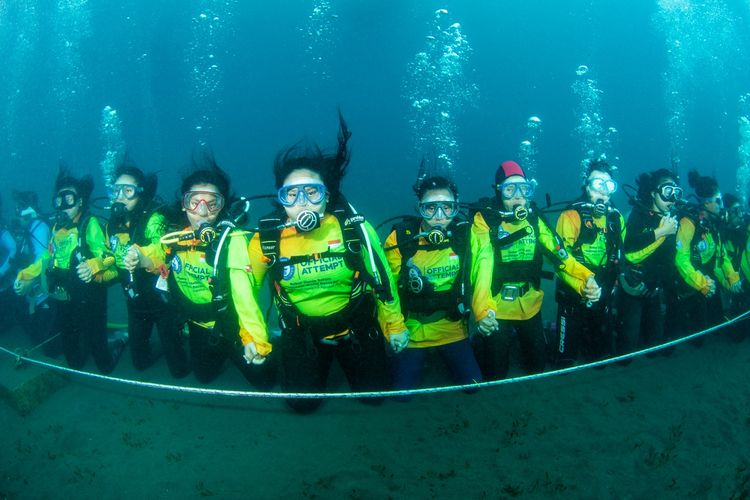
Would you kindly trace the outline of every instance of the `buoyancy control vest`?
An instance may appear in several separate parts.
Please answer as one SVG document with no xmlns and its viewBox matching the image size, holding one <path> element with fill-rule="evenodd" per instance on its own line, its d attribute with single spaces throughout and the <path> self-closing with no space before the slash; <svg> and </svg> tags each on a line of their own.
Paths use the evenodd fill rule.
<svg viewBox="0 0 750 500">
<path fill-rule="evenodd" d="M 493 273 L 491 289 L 493 295 L 498 295 L 507 283 L 528 283 L 538 289 L 542 278 L 553 277 L 542 272 L 544 254 L 556 265 L 560 265 L 568 256 L 561 240 L 544 218 L 541 212 L 533 203 L 529 205 L 525 218 L 528 224 L 511 233 L 505 230 L 502 225 L 503 222 L 513 222 L 513 218 L 500 211 L 496 206 L 496 201 L 489 198 L 479 200 L 472 213 L 480 212 L 489 227 L 491 243 L 493 247 L 494 259 Z M 531 259 L 523 260 L 504 260 L 502 250 L 517 244 L 525 239 L 534 246 Z M 548 249 L 538 241 L 540 220 L 547 226 L 555 241 L 555 251 Z"/>
<path fill-rule="evenodd" d="M 396 239 L 401 256 L 401 272 L 398 285 L 402 309 L 405 316 L 411 313 L 428 315 L 442 310 L 449 319 L 456 321 L 464 317 L 468 312 L 471 286 L 470 279 L 471 255 L 470 236 L 471 222 L 464 220 L 454 220 L 445 239 L 439 242 L 430 242 L 426 245 L 421 245 L 419 241 L 422 234 L 420 217 L 407 217 L 393 228 L 396 232 Z M 423 276 L 412 260 L 417 251 L 428 251 L 441 250 L 449 247 L 459 260 L 459 269 L 450 289 L 443 291 L 435 291 L 433 284 Z"/>
<path fill-rule="evenodd" d="M 368 250 L 373 259 L 379 279 L 366 268 L 363 255 L 363 244 L 367 244 L 365 236 L 364 217 L 355 213 L 349 204 L 343 198 L 330 213 L 336 218 L 342 234 L 345 252 L 327 251 L 315 254 L 288 256 L 281 260 L 280 249 L 281 232 L 285 226 L 286 214 L 283 210 L 277 210 L 259 220 L 260 247 L 268 266 L 271 277 L 269 281 L 276 306 L 279 312 L 282 325 L 288 328 L 295 327 L 308 330 L 318 339 L 345 331 L 350 328 L 357 315 L 360 305 L 367 303 L 367 287 L 370 287 L 381 301 L 389 301 L 393 299 L 385 265 L 372 249 Z M 325 258 L 343 258 L 345 266 L 354 273 L 348 304 L 341 310 L 334 314 L 326 316 L 312 316 L 303 314 L 292 301 L 280 283 L 283 277 L 284 268 L 299 263 L 321 260 Z"/>
</svg>

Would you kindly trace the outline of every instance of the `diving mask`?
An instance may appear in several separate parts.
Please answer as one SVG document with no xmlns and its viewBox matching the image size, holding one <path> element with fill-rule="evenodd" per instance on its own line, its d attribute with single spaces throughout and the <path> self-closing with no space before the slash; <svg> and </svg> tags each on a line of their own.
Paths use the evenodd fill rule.
<svg viewBox="0 0 750 500">
<path fill-rule="evenodd" d="M 225 199 L 223 195 L 217 192 L 196 190 L 194 191 L 189 191 L 184 194 L 182 200 L 182 205 L 184 209 L 192 213 L 197 213 L 202 205 L 209 214 L 215 214 L 221 211 L 225 205 Z"/>
<path fill-rule="evenodd" d="M 657 187 L 657 192 L 662 200 L 662 201 L 667 202 L 673 202 L 682 199 L 683 193 L 683 189 L 675 184 L 671 183 L 667 183 L 661 185 Z"/>
<path fill-rule="evenodd" d="M 515 197 L 519 194 L 524 198 L 528 199 L 532 197 L 538 183 L 533 179 L 529 181 L 515 182 L 505 182 L 496 186 L 496 189 L 505 200 L 509 200 Z"/>
<path fill-rule="evenodd" d="M 72 208 L 76 206 L 79 200 L 79 196 L 74 190 L 66 189 L 61 189 L 56 195 L 53 199 L 53 208 L 56 210 L 64 210 Z"/>
<path fill-rule="evenodd" d="M 143 191 L 143 188 L 133 184 L 122 183 L 118 184 L 113 184 L 108 187 L 108 195 L 110 200 L 113 201 L 119 199 L 132 200 L 139 196 Z"/>
<path fill-rule="evenodd" d="M 310 204 L 316 205 L 321 204 L 324 200 L 327 192 L 324 184 L 318 183 L 307 183 L 303 184 L 285 185 L 278 189 L 278 200 L 283 206 L 288 207 L 300 204 L 303 200 Z"/>
<path fill-rule="evenodd" d="M 455 217 L 459 210 L 459 203 L 456 201 L 428 201 L 424 202 L 420 202 L 418 207 L 420 215 L 425 219 L 435 219 L 433 218 L 451 219 Z"/>
<path fill-rule="evenodd" d="M 616 192 L 618 187 L 618 183 L 611 179 L 607 179 L 599 177 L 592 177 L 587 180 L 588 187 L 592 190 L 603 194 L 610 195 Z"/>
</svg>

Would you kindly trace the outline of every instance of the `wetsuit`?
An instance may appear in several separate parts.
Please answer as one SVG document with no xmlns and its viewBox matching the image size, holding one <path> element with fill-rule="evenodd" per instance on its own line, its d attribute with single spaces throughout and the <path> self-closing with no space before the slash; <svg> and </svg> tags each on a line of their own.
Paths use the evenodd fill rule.
<svg viewBox="0 0 750 500">
<path fill-rule="evenodd" d="M 464 308 L 470 305 L 476 321 L 482 320 L 494 306 L 494 302 L 490 299 L 489 286 L 492 259 L 488 233 L 466 221 L 453 221 L 447 228 L 450 233 L 446 241 L 436 244 L 429 243 L 424 236 L 414 238 L 420 234 L 421 219 L 414 218 L 406 220 L 395 227 L 384 243 L 391 272 L 398 284 L 402 310 L 411 335 L 408 347 L 393 358 L 394 389 L 411 389 L 418 386 L 427 351 L 434 348 L 447 364 L 457 385 L 481 381 L 481 373 L 470 344 Z"/>
<path fill-rule="evenodd" d="M 560 214 L 556 229 L 569 253 L 578 261 L 593 272 L 602 291 L 600 300 L 589 305 L 578 295 L 577 281 L 571 282 L 566 274 L 558 274 L 556 293 L 558 308 L 557 322 L 556 365 L 561 368 L 574 364 L 580 352 L 586 361 L 598 360 L 611 356 L 614 348 L 615 322 L 615 295 L 622 245 L 626 232 L 626 225 L 620 212 L 612 208 L 604 215 L 595 215 L 586 203 L 575 203 Z"/>
<path fill-rule="evenodd" d="M 740 279 L 727 255 L 713 216 L 703 211 L 692 211 L 684 214 L 680 220 L 676 241 L 675 265 L 679 274 L 675 287 L 668 291 L 665 330 L 667 338 L 677 338 L 725 321 L 719 287 L 729 288 Z M 709 292 L 708 277 L 715 281 L 716 289 L 712 296 L 708 297 Z"/>
<path fill-rule="evenodd" d="M 156 327 L 167 364 L 172 375 L 178 379 L 187 375 L 189 368 L 179 321 L 174 307 L 168 303 L 166 296 L 165 261 L 165 251 L 159 239 L 166 233 L 167 225 L 164 215 L 156 212 L 139 216 L 134 215 L 129 224 L 111 222 L 107 227 L 107 239 L 110 250 L 114 256 L 120 282 L 125 295 L 128 313 L 128 326 L 130 349 L 133 364 L 137 370 L 143 370 L 152 365 L 156 358 L 152 351 L 150 339 L 154 325 Z M 153 267 L 136 269 L 132 275 L 125 270 L 124 257 L 133 244 L 137 246 L 142 254 L 151 261 Z"/>
<path fill-rule="evenodd" d="M 623 247 L 625 259 L 622 263 L 620 278 L 620 292 L 617 297 L 619 323 L 616 341 L 616 353 L 620 355 L 657 344 L 662 340 L 664 332 L 663 306 L 665 289 L 673 285 L 676 271 L 674 264 L 675 252 L 675 235 L 656 237 L 654 231 L 660 226 L 663 215 L 636 204 L 627 220 L 627 232 Z"/>
<path fill-rule="evenodd" d="M 10 232 L 4 225 L 0 223 L 0 331 L 4 331 L 14 325 L 18 302 L 13 289 L 13 282 L 15 278 L 16 271 L 13 267 L 13 263 L 16 259 L 17 247 L 16 243 Z"/>
<path fill-rule="evenodd" d="M 23 303 L 19 309 L 18 319 L 32 341 L 36 345 L 44 341 L 54 334 L 54 323 L 56 302 L 49 298 L 46 287 L 42 283 L 41 276 L 33 280 L 29 291 L 24 298 Z M 19 231 L 15 233 L 17 252 L 14 273 L 39 260 L 48 253 L 48 247 L 51 237 L 49 224 L 38 218 L 34 218 L 27 222 L 21 221 L 28 227 L 21 227 Z M 62 352 L 61 342 L 57 340 L 45 344 L 44 351 L 46 355 L 57 356 Z"/>
<path fill-rule="evenodd" d="M 57 308 L 54 331 L 61 331 L 63 351 L 68 364 L 71 368 L 82 369 L 90 350 L 99 371 L 106 374 L 114 369 L 122 347 L 109 344 L 107 332 L 107 289 L 105 283 L 114 260 L 107 254 L 104 235 L 99 220 L 84 213 L 77 222 L 54 227 L 48 253 L 40 259 L 18 273 L 18 280 L 31 280 L 38 278 L 46 281 L 51 295 L 57 302 Z M 85 283 L 78 278 L 76 267 L 84 261 L 91 267 L 94 278 L 90 283 Z"/>
<path fill-rule="evenodd" d="M 505 378 L 508 372 L 512 331 L 516 332 L 520 342 L 523 368 L 530 374 L 544 371 L 547 355 L 547 342 L 540 313 L 544 294 L 540 287 L 542 275 L 543 255 L 553 263 L 557 271 L 565 275 L 578 294 L 582 292 L 586 282 L 593 274 L 565 251 L 559 238 L 542 218 L 533 213 L 522 221 L 505 221 L 495 209 L 483 208 L 475 217 L 475 224 L 489 233 L 493 251 L 491 291 L 496 307 L 499 330 L 489 336 L 475 335 L 475 352 L 485 379 L 493 380 Z"/>
<path fill-rule="evenodd" d="M 747 261 L 748 247 L 750 243 L 750 225 L 746 220 L 739 227 L 733 228 L 726 228 L 722 230 L 722 239 L 724 243 L 727 255 L 734 269 L 738 271 L 743 282 L 743 290 L 739 293 L 729 294 L 727 313 L 729 317 L 734 317 L 747 311 L 750 310 L 750 286 L 748 286 L 748 280 L 750 268 Z M 742 340 L 746 335 L 746 328 L 744 324 L 740 323 L 732 326 L 733 335 L 736 340 Z"/>
<path fill-rule="evenodd" d="M 207 383 L 215 379 L 220 373 L 224 363 L 228 359 L 238 368 L 249 382 L 264 389 L 273 385 L 275 377 L 272 357 L 261 365 L 248 364 L 243 357 L 242 339 L 253 341 L 261 354 L 268 355 L 272 346 L 268 343 L 265 322 L 261 311 L 255 299 L 247 249 L 247 238 L 240 230 L 228 235 L 218 257 L 220 271 L 214 275 L 214 259 L 216 250 L 197 240 L 184 241 L 170 247 L 168 258 L 170 267 L 169 282 L 170 299 L 177 307 L 181 324 L 186 324 L 189 334 L 190 358 L 192 369 L 199 381 Z"/>
<path fill-rule="evenodd" d="M 325 392 L 327 377 L 333 358 L 337 359 L 354 391 L 382 390 L 387 384 L 383 335 L 404 332 L 405 327 L 398 300 L 397 291 L 376 233 L 367 222 L 344 223 L 350 218 L 339 211 L 338 216 L 328 213 L 322 218 L 320 227 L 309 232 L 298 232 L 294 227 L 277 230 L 272 229 L 287 218 L 283 213 L 272 214 L 261 221 L 261 232 L 253 236 L 249 246 L 249 254 L 257 292 L 267 274 L 271 283 L 282 329 L 280 344 L 283 390 L 295 392 Z M 321 400 L 286 400 L 292 408 L 301 412 L 313 411 Z M 378 285 L 365 279 L 376 272 L 387 286 L 379 290 L 379 298 L 375 297 L 372 287 Z M 370 255 L 361 229 L 366 229 L 374 254 Z M 371 267 L 371 256 L 375 260 L 377 271 Z"/>
</svg>

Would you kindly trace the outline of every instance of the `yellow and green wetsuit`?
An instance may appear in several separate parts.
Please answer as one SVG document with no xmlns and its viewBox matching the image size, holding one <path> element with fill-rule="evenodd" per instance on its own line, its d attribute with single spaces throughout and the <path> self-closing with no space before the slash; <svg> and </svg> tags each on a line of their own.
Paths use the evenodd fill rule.
<svg viewBox="0 0 750 500">
<path fill-rule="evenodd" d="M 84 367 L 89 348 L 100 373 L 110 373 L 114 368 L 122 346 L 110 350 L 107 328 L 107 289 L 102 283 L 115 275 L 110 270 L 115 260 L 107 252 L 104 234 L 98 220 L 94 217 L 84 214 L 74 224 L 54 227 L 48 253 L 18 273 L 18 278 L 24 280 L 46 275 L 51 280 L 50 287 L 54 298 L 59 299 L 55 321 L 55 331 L 62 331 L 62 345 L 67 363 L 72 368 L 80 369 Z M 92 282 L 86 283 L 79 279 L 76 268 L 81 262 L 86 262 L 94 273 Z"/>
<path fill-rule="evenodd" d="M 291 305 L 302 317 L 315 318 L 329 318 L 345 310 L 352 299 L 358 298 L 360 294 L 371 293 L 370 287 L 361 281 L 361 271 L 350 268 L 347 262 L 347 249 L 339 220 L 333 214 L 326 214 L 321 221 L 320 227 L 309 233 L 298 232 L 293 226 L 280 230 L 277 263 L 270 263 L 261 249 L 261 233 L 254 235 L 249 244 L 250 263 L 255 280 L 256 296 L 272 264 L 278 270 L 273 278 L 275 290 L 282 293 L 282 319 L 288 322 L 298 320 L 290 315 L 291 308 L 283 307 Z M 384 283 L 388 283 L 393 301 L 377 300 L 377 312 L 382 331 L 386 338 L 392 333 L 399 333 L 406 330 L 400 308 L 396 286 L 386 265 L 386 276 L 380 276 Z M 363 222 L 364 228 L 367 232 L 376 258 L 386 261 L 378 236 L 369 223 Z M 362 254 L 361 261 L 369 273 L 384 273 L 381 269 L 372 270 L 367 246 L 362 244 L 361 250 Z M 321 332 L 325 338 L 344 335 L 349 331 L 347 327 L 330 323 L 336 331 Z"/>
<path fill-rule="evenodd" d="M 608 288 L 612 288 L 617 272 L 617 264 L 620 257 L 619 253 L 626 236 L 626 225 L 623 217 L 619 211 L 602 215 L 592 215 L 588 209 L 580 210 L 574 208 L 564 210 L 560 215 L 556 228 L 557 233 L 561 237 L 566 249 L 572 254 L 574 258 L 595 273 L 599 285 Z M 558 277 L 573 290 L 577 290 L 579 283 L 573 280 L 566 273 L 558 273 Z"/>
<path fill-rule="evenodd" d="M 541 309 L 544 293 L 540 288 L 542 269 L 542 255 L 547 255 L 553 262 L 558 273 L 580 295 L 587 280 L 594 274 L 587 268 L 578 262 L 568 253 L 563 251 L 556 235 L 542 219 L 533 215 L 523 221 L 509 221 L 501 220 L 486 211 L 477 213 L 476 223 L 489 232 L 494 249 L 493 256 L 492 296 L 499 319 L 524 320 L 534 317 Z M 503 300 L 503 290 L 505 286 L 517 287 L 523 293 L 514 300 Z M 507 241 L 514 240 L 509 244 L 503 244 L 503 240 Z"/>
<path fill-rule="evenodd" d="M 680 220 L 678 231 L 676 237 L 676 246 L 675 263 L 680 276 L 689 289 L 707 295 L 710 290 L 708 278 L 713 278 L 727 289 L 739 281 L 740 277 L 728 257 L 718 232 L 709 221 L 705 213 L 700 213 L 697 218 L 683 216 Z"/>
<path fill-rule="evenodd" d="M 219 315 L 214 300 L 212 286 L 218 286 L 214 278 L 214 262 L 210 260 L 212 256 L 210 252 L 207 260 L 206 245 L 197 240 L 181 241 L 170 248 L 171 276 L 176 287 L 174 293 L 178 293 L 182 297 L 179 301 L 189 321 L 207 329 L 213 328 Z M 220 270 L 217 276 L 221 280 L 228 279 L 229 290 L 239 325 L 239 335 L 243 346 L 253 341 L 259 354 L 266 356 L 271 352 L 271 345 L 268 340 L 266 323 L 255 296 L 255 284 L 248 253 L 246 235 L 241 231 L 234 231 L 227 238 L 226 258 L 221 260 L 226 266 L 226 274 Z"/>
<path fill-rule="evenodd" d="M 476 321 L 483 319 L 495 306 L 489 290 L 492 267 L 492 250 L 487 229 L 467 222 L 453 222 L 448 228 L 452 233 L 447 244 L 431 245 L 424 236 L 418 236 L 420 220 L 407 220 L 392 231 L 386 240 L 385 247 L 389 265 L 394 278 L 400 284 L 401 304 L 406 316 L 406 325 L 411 334 L 409 346 L 414 348 L 439 346 L 467 338 L 468 330 L 460 311 L 456 314 L 458 306 L 463 306 L 464 298 L 462 293 L 468 293 L 471 310 Z M 420 279 L 426 282 L 421 293 L 411 293 L 407 282 L 410 274 L 418 273 Z M 416 303 L 410 308 L 412 302 Z"/>
</svg>

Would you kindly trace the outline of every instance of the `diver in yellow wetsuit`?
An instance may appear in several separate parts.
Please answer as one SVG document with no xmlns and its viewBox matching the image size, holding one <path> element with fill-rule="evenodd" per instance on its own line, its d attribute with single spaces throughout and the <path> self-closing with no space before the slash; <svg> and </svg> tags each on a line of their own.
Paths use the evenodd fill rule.
<svg viewBox="0 0 750 500">
<path fill-rule="evenodd" d="M 602 292 L 594 278 L 594 274 L 568 254 L 559 237 L 543 218 L 541 213 L 530 201 L 535 189 L 536 181 L 527 179 L 523 170 L 515 161 L 505 161 L 498 167 L 495 178 L 495 199 L 480 202 L 474 221 L 481 231 L 489 232 L 493 253 L 491 292 L 499 325 L 499 329 L 487 329 L 480 324 L 474 347 L 484 378 L 491 380 L 505 378 L 508 374 L 511 333 L 515 330 L 519 339 L 524 370 L 531 373 L 543 371 L 546 363 L 547 345 L 540 312 L 544 294 L 540 288 L 543 255 L 551 261 L 559 273 L 563 273 L 579 295 L 592 302 L 597 302 Z"/>
<path fill-rule="evenodd" d="M 220 373 L 225 361 L 229 359 L 251 383 L 261 388 L 267 388 L 274 384 L 274 365 L 265 359 L 271 351 L 264 318 L 255 298 L 247 247 L 248 240 L 243 231 L 235 229 L 229 213 L 230 181 L 227 175 L 210 157 L 206 157 L 203 164 L 199 165 L 181 181 L 181 224 L 188 223 L 182 235 L 168 247 L 170 301 L 177 307 L 181 325 L 186 323 L 189 334 L 190 362 L 195 376 L 204 383 L 214 380 Z"/>
<path fill-rule="evenodd" d="M 682 211 L 676 238 L 676 248 L 675 263 L 678 273 L 677 284 L 667 295 L 667 308 L 665 326 L 665 332 L 670 339 L 699 331 L 723 321 L 724 317 L 721 299 L 718 288 L 722 286 L 734 293 L 742 293 L 742 282 L 726 253 L 719 230 L 720 221 L 723 214 L 723 200 L 717 181 L 712 177 L 702 176 L 695 170 L 690 170 L 688 180 L 699 201 L 697 205 L 686 206 Z"/>
<path fill-rule="evenodd" d="M 54 331 L 61 331 L 64 354 L 69 367 L 82 369 L 90 351 L 99 371 L 106 374 L 113 370 L 125 344 L 126 336 L 108 339 L 107 326 L 107 289 L 104 283 L 112 274 L 110 269 L 114 262 L 108 254 L 103 230 L 97 218 L 88 213 L 89 200 L 93 189 L 93 179 L 89 176 L 75 178 L 61 167 L 55 182 L 55 193 L 53 200 L 56 218 L 48 253 L 32 264 L 19 272 L 16 285 L 17 293 L 22 294 L 35 278 L 46 279 L 51 296 L 57 301 L 57 313 Z"/>
<path fill-rule="evenodd" d="M 745 257 L 748 252 L 748 247 L 750 231 L 750 218 L 738 197 L 731 194 L 725 194 L 723 198 L 726 214 L 726 220 L 720 229 L 721 237 L 725 247 L 727 255 L 734 269 L 739 272 L 742 282 L 742 293 L 729 294 L 728 298 L 727 316 L 733 317 L 750 310 L 750 287 L 748 287 L 748 274 L 747 261 Z M 746 327 L 742 323 L 732 326 L 734 340 L 743 340 L 746 336 Z"/>
<path fill-rule="evenodd" d="M 570 366 L 576 361 L 580 351 L 586 362 L 598 360 L 611 356 L 613 352 L 616 322 L 615 313 L 615 300 L 620 261 L 626 228 L 623 216 L 611 203 L 611 196 L 616 192 L 618 184 L 612 177 L 613 170 L 605 160 L 594 160 L 589 162 L 581 197 L 562 212 L 557 222 L 556 229 L 569 253 L 579 262 L 595 273 L 597 282 L 602 288 L 601 300 L 594 304 L 580 299 L 577 280 L 570 281 L 566 273 L 560 273 L 556 285 L 556 299 L 558 304 L 557 327 L 557 340 L 555 344 L 555 365 L 560 368 Z"/>
<path fill-rule="evenodd" d="M 181 379 L 190 372 L 180 327 L 173 307 L 168 304 L 165 296 L 166 282 L 162 272 L 164 268 L 165 250 L 159 239 L 167 232 L 167 220 L 164 210 L 155 207 L 157 180 L 154 174 L 147 175 L 139 168 L 130 164 L 122 164 L 116 170 L 114 184 L 109 187 L 111 210 L 107 233 L 110 250 L 114 256 L 120 281 L 125 295 L 128 313 L 128 329 L 130 337 L 130 350 L 134 368 L 144 370 L 153 364 L 157 357 L 152 351 L 150 338 L 155 325 L 171 375 Z"/>
<path fill-rule="evenodd" d="M 385 338 L 397 352 L 406 346 L 409 337 L 399 306 L 397 291 L 376 233 L 368 222 L 351 208 L 340 192 L 340 184 L 350 158 L 347 144 L 350 134 L 341 115 L 337 152 L 325 155 L 318 147 L 303 148 L 296 146 L 283 151 L 277 156 L 274 167 L 275 181 L 282 209 L 262 219 L 259 233 L 253 236 L 249 248 L 252 270 L 258 287 L 267 277 L 271 284 L 282 330 L 279 344 L 282 368 L 282 387 L 285 392 L 324 392 L 333 357 L 339 361 L 353 391 L 381 390 L 388 386 L 385 362 Z M 293 399 L 286 402 L 297 412 L 310 412 L 319 406 L 320 400 Z"/>
<path fill-rule="evenodd" d="M 426 353 L 435 349 L 447 364 L 456 384 L 468 384 L 481 381 L 481 372 L 474 356 L 468 336 L 467 320 L 469 312 L 473 312 L 474 319 L 489 328 L 496 328 L 494 305 L 489 292 L 492 261 L 492 249 L 487 231 L 482 231 L 469 221 L 458 218 L 459 212 L 458 190 L 455 184 L 444 176 L 424 176 L 413 186 L 419 200 L 417 206 L 421 217 L 408 218 L 396 225 L 385 242 L 385 251 L 394 279 L 398 284 L 402 310 L 406 318 L 406 325 L 411 335 L 406 348 L 392 358 L 393 383 L 396 390 L 412 389 L 418 387 Z"/>
</svg>

